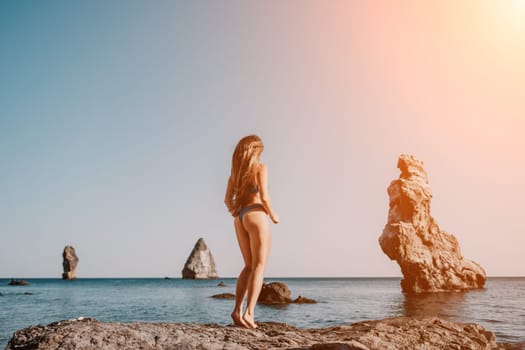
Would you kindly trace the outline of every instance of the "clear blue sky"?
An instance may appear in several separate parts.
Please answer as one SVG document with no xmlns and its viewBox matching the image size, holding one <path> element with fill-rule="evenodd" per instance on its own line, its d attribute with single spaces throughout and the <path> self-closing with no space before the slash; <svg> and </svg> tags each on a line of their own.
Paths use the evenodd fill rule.
<svg viewBox="0 0 525 350">
<path fill-rule="evenodd" d="M 524 242 L 523 199 L 525 195 L 524 116 L 525 6 L 514 8 L 485 1 L 434 1 L 422 3 L 291 1 L 287 2 L 203 1 L 0 1 L 0 277 L 60 277 L 62 247 L 73 244 L 79 256 L 78 277 L 178 276 L 197 238 L 204 237 L 215 257 L 220 276 L 236 276 L 242 265 L 234 233 L 232 221 L 223 204 L 224 187 L 229 174 L 231 153 L 237 141 L 246 134 L 259 133 L 266 145 L 263 159 L 270 171 L 270 192 L 282 222 L 272 228 L 274 238 L 267 276 L 398 276 L 399 268 L 382 253 L 377 240 L 387 220 L 388 205 L 387 186 L 399 174 L 395 167 L 399 153 L 411 153 L 425 162 L 434 196 L 432 212 L 441 227 L 457 236 L 465 256 L 482 264 L 490 275 L 525 275 L 522 253 Z"/>
</svg>

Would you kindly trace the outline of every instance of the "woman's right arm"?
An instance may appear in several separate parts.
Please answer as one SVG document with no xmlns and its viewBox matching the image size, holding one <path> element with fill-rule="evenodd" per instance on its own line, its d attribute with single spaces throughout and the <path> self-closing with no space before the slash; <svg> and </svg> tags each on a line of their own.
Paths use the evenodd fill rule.
<svg viewBox="0 0 525 350">
<path fill-rule="evenodd" d="M 258 181 L 260 193 L 260 196 L 262 204 L 266 210 L 272 221 L 276 224 L 279 222 L 279 218 L 277 214 L 273 210 L 269 193 L 268 188 L 268 171 L 266 165 L 261 163 L 257 176 L 258 176 Z"/>
</svg>

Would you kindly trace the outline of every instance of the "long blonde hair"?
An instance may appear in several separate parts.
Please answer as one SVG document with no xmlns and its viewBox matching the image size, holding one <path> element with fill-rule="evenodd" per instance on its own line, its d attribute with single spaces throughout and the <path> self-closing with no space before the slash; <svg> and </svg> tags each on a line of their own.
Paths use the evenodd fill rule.
<svg viewBox="0 0 525 350">
<path fill-rule="evenodd" d="M 259 136 L 255 135 L 248 135 L 239 141 L 233 153 L 232 158 L 231 173 L 230 178 L 232 189 L 232 212 L 233 216 L 237 216 L 242 207 L 246 205 L 251 193 L 253 194 L 253 189 L 257 189 L 257 166 L 259 163 L 259 157 L 264 148 L 263 142 Z"/>
</svg>

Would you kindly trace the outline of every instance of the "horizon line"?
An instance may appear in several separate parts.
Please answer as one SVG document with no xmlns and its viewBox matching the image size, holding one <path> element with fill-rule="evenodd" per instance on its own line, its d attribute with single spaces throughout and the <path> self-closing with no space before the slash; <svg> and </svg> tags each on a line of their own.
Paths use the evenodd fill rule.
<svg viewBox="0 0 525 350">
<path fill-rule="evenodd" d="M 371 278 L 393 279 L 402 278 L 404 276 L 268 276 L 263 279 L 302 279 L 300 278 L 309 279 L 348 279 Z M 85 277 L 78 277 L 71 280 L 94 279 L 178 279 L 182 280 L 185 279 L 181 277 L 159 276 L 90 276 Z M 0 280 L 9 280 L 13 279 L 17 280 L 24 279 L 55 279 L 64 280 L 60 277 L 0 277 Z M 491 275 L 486 278 L 525 278 L 525 275 Z M 224 279 L 237 279 L 237 276 L 225 276 L 223 277 L 208 279 L 188 279 L 186 280 L 209 281 L 214 281 Z"/>
</svg>

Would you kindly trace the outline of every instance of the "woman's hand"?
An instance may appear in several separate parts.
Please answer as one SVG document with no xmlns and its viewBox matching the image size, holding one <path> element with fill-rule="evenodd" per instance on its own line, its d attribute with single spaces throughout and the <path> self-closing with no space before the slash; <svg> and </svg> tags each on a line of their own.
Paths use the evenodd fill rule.
<svg viewBox="0 0 525 350">
<path fill-rule="evenodd" d="M 279 222 L 279 216 L 275 214 L 272 214 L 270 217 L 270 218 L 274 224 L 278 224 Z"/>
</svg>

